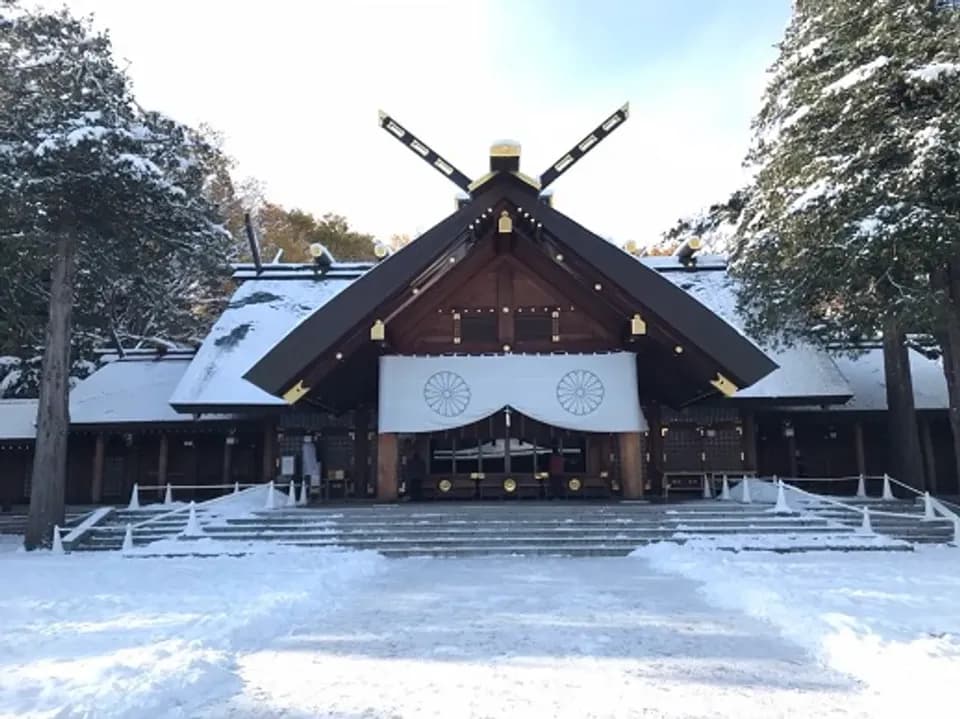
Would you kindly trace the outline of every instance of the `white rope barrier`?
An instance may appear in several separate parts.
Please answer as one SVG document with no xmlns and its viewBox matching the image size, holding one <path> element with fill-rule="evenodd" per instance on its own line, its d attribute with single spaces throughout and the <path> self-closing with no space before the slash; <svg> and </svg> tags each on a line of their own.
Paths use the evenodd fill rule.
<svg viewBox="0 0 960 719">
<path fill-rule="evenodd" d="M 832 505 L 857 514 L 862 514 L 864 510 L 860 508 L 841 501 L 832 499 L 823 495 L 818 495 L 801 489 L 788 483 L 784 483 L 785 488 L 813 499 L 821 503 Z M 870 510 L 871 516 L 879 516 L 903 518 L 919 521 L 918 515 L 877 510 Z"/>
</svg>

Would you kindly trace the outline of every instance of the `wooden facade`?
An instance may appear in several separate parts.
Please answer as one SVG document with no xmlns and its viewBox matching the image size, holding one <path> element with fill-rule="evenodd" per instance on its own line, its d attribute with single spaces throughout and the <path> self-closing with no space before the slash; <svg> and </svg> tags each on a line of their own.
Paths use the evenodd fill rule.
<svg viewBox="0 0 960 719">
<path fill-rule="evenodd" d="M 82 423 L 69 434 L 68 503 L 126 503 L 134 482 L 159 496 L 165 484 L 192 488 L 178 493 L 178 499 L 203 499 L 215 494 L 214 485 L 299 479 L 305 475 L 304 453 L 315 453 L 320 474 L 319 497 L 379 500 L 639 498 L 701 489 L 704 476 L 850 477 L 883 474 L 897 445 L 887 436 L 885 412 L 822 408 L 851 398 L 842 388 L 789 398 L 740 397 L 736 390 L 754 385 L 777 369 L 776 363 L 730 324 L 652 266 L 636 260 L 556 211 L 548 200 L 516 172 L 494 172 L 456 212 L 395 255 L 373 266 L 279 266 L 270 274 L 258 266 L 237 270 L 250 283 L 270 276 L 270 292 L 253 293 L 231 308 L 271 301 L 286 283 L 301 282 L 322 299 L 308 316 L 293 315 L 286 335 L 259 350 L 229 387 L 251 384 L 271 402 L 180 396 L 158 400 L 180 413 L 181 421 Z M 386 355 L 589 354 L 626 351 L 636 358 L 638 395 L 616 395 L 616 401 L 638 403 L 649 431 L 585 432 L 545 424 L 505 407 L 484 419 L 442 431 L 413 433 L 378 432 L 379 362 Z M 945 411 L 921 412 L 927 487 L 945 493 L 957 493 L 957 476 Z M 0 437 L 0 506 L 24 503 L 29 493 L 31 441 L 4 442 Z M 217 370 L 221 355 L 204 358 L 202 377 Z M 677 268 L 694 276 L 697 264 L 686 256 Z M 254 323 L 242 322 L 232 341 L 242 341 Z M 326 292 L 327 282 L 347 283 L 342 289 Z M 225 337 L 210 337 L 203 346 L 223 344 Z"/>
</svg>

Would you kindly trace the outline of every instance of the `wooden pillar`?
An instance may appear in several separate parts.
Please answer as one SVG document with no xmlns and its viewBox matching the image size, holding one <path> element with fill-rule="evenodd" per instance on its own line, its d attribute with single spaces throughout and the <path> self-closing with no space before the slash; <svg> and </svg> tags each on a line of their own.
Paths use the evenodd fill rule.
<svg viewBox="0 0 960 719">
<path fill-rule="evenodd" d="M 263 449 L 261 475 L 261 482 L 269 482 L 275 478 L 275 458 L 276 430 L 273 424 L 267 424 L 264 428 L 262 441 Z"/>
<path fill-rule="evenodd" d="M 367 488 L 369 480 L 369 465 L 370 447 L 369 436 L 370 412 L 367 407 L 358 407 L 354 412 L 354 428 L 353 453 L 351 475 L 354 485 L 355 496 L 368 496 Z"/>
<path fill-rule="evenodd" d="M 926 471 L 926 489 L 932 493 L 937 492 L 936 463 L 930 423 L 928 419 L 921 419 L 920 424 L 921 436 L 925 467 Z"/>
<path fill-rule="evenodd" d="M 644 482 L 642 442 L 641 432 L 625 432 L 618 434 L 620 465 L 620 479 L 624 498 L 631 499 L 641 498 L 644 494 Z"/>
<path fill-rule="evenodd" d="M 743 469 L 750 471 L 759 471 L 758 465 L 757 450 L 756 422 L 754 413 L 751 411 L 741 411 L 742 430 Z"/>
<path fill-rule="evenodd" d="M 228 435 L 224 441 L 221 484 L 230 484 L 232 473 L 232 457 L 233 445 L 236 438 L 232 435 Z"/>
<path fill-rule="evenodd" d="M 377 462 L 378 466 L 377 479 L 377 499 L 381 501 L 396 501 L 398 497 L 398 436 L 393 433 L 378 434 L 378 443 Z"/>
<path fill-rule="evenodd" d="M 161 497 L 165 494 L 164 486 L 167 482 L 169 453 L 169 443 L 167 434 L 161 431 L 159 447 L 157 470 L 157 483 L 160 488 Z"/>
<path fill-rule="evenodd" d="M 796 438 L 796 426 L 791 426 L 787 440 L 788 455 L 790 476 L 794 478 L 798 476 L 797 445 Z"/>
<path fill-rule="evenodd" d="M 643 457 L 648 475 L 645 479 L 650 480 L 652 484 L 662 487 L 663 468 L 663 453 L 664 439 L 662 433 L 662 413 L 659 403 L 652 402 L 643 408 L 648 422 L 649 428 L 645 450 Z"/>
<path fill-rule="evenodd" d="M 862 422 L 858 420 L 854 425 L 854 445 L 856 460 L 857 474 L 866 476 L 867 472 L 865 456 L 865 452 L 863 428 Z"/>
<path fill-rule="evenodd" d="M 103 477 L 104 471 L 105 449 L 105 435 L 102 433 L 97 433 L 96 438 L 93 461 L 93 467 L 91 487 L 91 500 L 93 504 L 99 504 L 102 500 Z"/>
</svg>

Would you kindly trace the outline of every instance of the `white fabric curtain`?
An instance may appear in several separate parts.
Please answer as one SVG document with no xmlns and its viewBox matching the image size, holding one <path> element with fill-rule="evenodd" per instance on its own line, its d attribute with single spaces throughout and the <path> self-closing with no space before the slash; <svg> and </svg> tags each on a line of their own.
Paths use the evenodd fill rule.
<svg viewBox="0 0 960 719">
<path fill-rule="evenodd" d="M 648 427 L 639 404 L 636 371 L 636 356 L 632 353 L 595 354 L 412 357 L 386 356 L 380 359 L 379 432 L 428 432 L 467 425 L 482 419 L 508 406 L 540 422 L 567 429 L 598 432 L 646 431 Z"/>
</svg>

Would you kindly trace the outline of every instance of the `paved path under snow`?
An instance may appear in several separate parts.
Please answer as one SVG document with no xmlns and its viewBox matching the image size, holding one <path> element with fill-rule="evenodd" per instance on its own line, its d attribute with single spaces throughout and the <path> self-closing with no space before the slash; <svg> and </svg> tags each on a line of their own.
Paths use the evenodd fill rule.
<svg viewBox="0 0 960 719">
<path fill-rule="evenodd" d="M 740 614 L 720 613 L 702 600 L 693 581 L 657 572 L 643 559 L 515 559 L 440 560 L 420 559 L 394 561 L 308 631 L 277 640 L 267 649 L 238 657 L 238 669 L 245 683 L 242 693 L 205 711 L 205 717 L 350 717 L 577 717 L 869 717 L 860 685 L 820 665 L 799 648 L 779 638 L 774 628 Z"/>
</svg>

